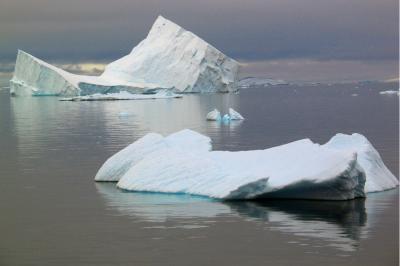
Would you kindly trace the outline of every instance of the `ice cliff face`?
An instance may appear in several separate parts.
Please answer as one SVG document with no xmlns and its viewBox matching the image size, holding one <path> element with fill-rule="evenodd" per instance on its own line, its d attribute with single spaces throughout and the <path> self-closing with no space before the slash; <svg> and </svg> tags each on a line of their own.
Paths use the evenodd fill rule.
<svg viewBox="0 0 400 266">
<path fill-rule="evenodd" d="M 358 157 L 357 161 L 364 170 L 369 178 L 368 177 L 365 186 L 365 192 L 375 192 L 389 189 L 397 186 L 399 181 L 390 171 L 385 165 L 378 152 L 368 140 L 367 138 L 360 134 L 355 133 L 351 135 L 343 134 L 338 134 L 331 138 L 329 142 L 324 145 L 330 148 L 340 150 L 352 150 L 358 153 Z"/>
<path fill-rule="evenodd" d="M 398 181 L 383 163 L 379 155 L 366 138 L 358 134 L 349 135 L 339 134 L 334 137 L 326 144 L 320 145 L 306 139 L 263 150 L 231 152 L 225 151 L 207 151 L 211 148 L 209 139 L 193 131 L 185 130 L 160 139 L 153 143 L 147 141 L 153 139 L 154 134 L 149 134 L 113 156 L 102 166 L 96 176 L 96 181 L 118 181 L 117 186 L 125 190 L 176 193 L 186 193 L 224 199 L 285 198 L 308 199 L 343 200 L 364 197 L 367 192 L 379 191 L 393 188 L 398 185 Z"/>
<path fill-rule="evenodd" d="M 71 96 L 79 94 L 79 90 L 76 83 L 75 85 L 72 78 L 73 74 L 69 73 L 44 62 L 20 50 L 19 49 L 17 56 L 14 75 L 10 83 L 10 90 L 11 94 L 24 96 L 29 95 L 60 95 Z"/>
<path fill-rule="evenodd" d="M 228 57 L 206 42 L 192 33 L 182 28 L 176 24 L 160 16 L 159 16 L 152 27 L 146 38 L 134 48 L 130 54 L 116 61 L 109 64 L 106 68 L 102 76 L 107 79 L 118 79 L 136 82 L 148 82 L 162 85 L 168 87 L 172 87 L 181 92 L 211 92 L 215 91 L 224 92 L 232 91 L 236 90 L 235 84 L 238 68 L 238 63 L 234 60 Z"/>
<path fill-rule="evenodd" d="M 18 52 L 14 76 L 10 83 L 12 95 L 52 95 L 71 96 L 88 95 L 96 93 L 117 93 L 121 91 L 127 91 L 133 93 L 140 93 L 156 89 L 169 89 L 179 92 L 228 92 L 237 90 L 236 85 L 239 64 L 191 32 L 187 31 L 171 21 L 159 16 L 150 31 L 147 37 L 134 48 L 130 54 L 107 65 L 103 74 L 97 77 L 72 74 L 44 62 L 22 51 Z"/>
</svg>

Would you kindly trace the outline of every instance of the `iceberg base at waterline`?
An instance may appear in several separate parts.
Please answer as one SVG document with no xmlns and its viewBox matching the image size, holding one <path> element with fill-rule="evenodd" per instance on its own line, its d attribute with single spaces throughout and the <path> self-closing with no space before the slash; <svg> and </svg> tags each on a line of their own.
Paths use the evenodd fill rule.
<svg viewBox="0 0 400 266">
<path fill-rule="evenodd" d="M 184 95 L 174 93 L 170 90 L 160 90 L 156 93 L 148 94 L 133 94 L 126 91 L 122 91 L 118 93 L 114 93 L 102 94 L 98 93 L 90 95 L 82 96 L 78 96 L 66 98 L 61 98 L 60 101 L 103 101 L 126 100 L 142 100 L 161 99 L 182 98 Z"/>
<path fill-rule="evenodd" d="M 150 133 L 114 155 L 102 166 L 96 176 L 95 181 L 116 181 L 118 187 L 124 190 L 148 192 L 175 193 L 184 193 L 226 200 L 273 198 L 328 200 L 347 200 L 366 196 L 366 193 L 380 191 L 396 187 L 399 183 L 395 176 L 387 169 L 378 153 L 364 136 L 357 134 L 348 135 L 338 134 L 323 146 L 308 139 L 299 140 L 279 146 L 262 150 L 232 152 L 228 151 L 211 151 L 211 140 L 207 137 L 187 129 L 165 137 L 154 133 Z"/>
<path fill-rule="evenodd" d="M 137 164 L 146 157 L 150 157 L 166 149 L 176 149 L 189 152 L 205 154 L 212 149 L 210 138 L 196 132 L 189 130 L 182 130 L 165 137 L 156 133 L 149 133 L 112 156 L 104 163 L 97 173 L 95 179 L 97 181 L 119 181 L 125 173 L 132 167 Z"/>
</svg>

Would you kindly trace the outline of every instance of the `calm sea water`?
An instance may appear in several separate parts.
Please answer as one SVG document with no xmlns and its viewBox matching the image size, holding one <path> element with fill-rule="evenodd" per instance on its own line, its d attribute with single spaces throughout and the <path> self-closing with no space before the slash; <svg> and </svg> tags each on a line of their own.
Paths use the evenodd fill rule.
<svg viewBox="0 0 400 266">
<path fill-rule="evenodd" d="M 392 172 L 398 176 L 399 158 L 398 106 L 399 98 L 393 95 L 378 95 L 380 90 L 397 89 L 396 85 L 378 84 L 352 85 L 284 86 L 244 90 L 239 95 L 187 95 L 182 99 L 162 100 L 102 102 L 59 102 L 55 97 L 10 98 L 7 88 L 0 91 L 0 265 L 278 265 L 398 265 L 399 232 L 398 189 L 368 195 L 367 199 L 339 202 L 313 201 L 278 201 L 229 203 L 182 195 L 122 192 L 113 185 L 92 182 L 97 170 L 108 157 L 150 131 L 166 134 L 185 128 L 191 128 L 212 137 L 214 149 L 233 150 L 261 149 L 308 137 L 317 142 L 324 143 L 336 133 L 361 132 L 373 143 Z M 240 123 L 222 124 L 204 121 L 206 113 L 215 107 L 225 112 L 230 106 L 244 115 L 247 119 Z"/>
</svg>

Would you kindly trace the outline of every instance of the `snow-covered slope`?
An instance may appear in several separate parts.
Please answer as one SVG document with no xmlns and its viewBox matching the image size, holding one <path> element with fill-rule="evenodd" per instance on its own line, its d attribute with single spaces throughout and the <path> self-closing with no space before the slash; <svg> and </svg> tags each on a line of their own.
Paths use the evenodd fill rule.
<svg viewBox="0 0 400 266">
<path fill-rule="evenodd" d="M 126 172 L 117 184 L 120 188 L 128 190 L 176 193 L 186 193 L 226 199 L 247 199 L 264 197 L 322 199 L 341 200 L 364 196 L 363 190 L 365 179 L 363 172 L 357 165 L 355 154 L 324 149 L 308 140 L 302 140 L 270 149 L 257 151 L 230 152 L 216 151 L 201 155 L 185 152 L 175 149 L 166 149 L 153 153 L 151 157 L 146 157 Z"/>
<path fill-rule="evenodd" d="M 238 85 L 239 88 L 261 87 L 264 87 L 278 85 L 286 85 L 289 83 L 283 80 L 279 80 L 267 78 L 247 77 L 239 80 Z"/>
<path fill-rule="evenodd" d="M 170 135 L 164 138 L 162 135 L 154 133 L 150 133 L 141 138 L 128 146 L 108 159 L 99 170 L 95 178 L 96 181 L 117 181 L 133 166 L 139 163 L 143 159 L 147 157 L 152 157 L 152 154 L 170 148 L 201 153 L 208 152 L 211 148 L 211 139 L 196 132 L 186 129 Z"/>
<path fill-rule="evenodd" d="M 385 190 L 392 188 L 398 185 L 398 180 L 388 169 L 383 162 L 377 150 L 372 145 L 367 138 L 360 134 L 355 133 L 351 135 L 338 134 L 331 138 L 331 140 L 323 146 L 325 146 L 333 149 L 353 151 L 357 152 L 358 156 L 357 160 L 359 164 L 365 171 L 367 178 L 365 185 L 365 192 L 373 192 Z"/>
<path fill-rule="evenodd" d="M 159 16 L 150 31 L 147 37 L 134 48 L 130 54 L 107 65 L 103 74 L 97 77 L 72 74 L 44 62 L 22 51 L 18 51 L 14 76 L 10 82 L 10 90 L 13 95 L 46 95 L 79 96 L 97 93 L 117 93 L 121 91 L 127 91 L 131 93 L 141 93 L 148 90 L 161 89 L 169 89 L 179 92 L 227 92 L 237 90 L 236 81 L 239 64 L 191 32 L 187 31 L 171 21 Z"/>
<path fill-rule="evenodd" d="M 102 77 L 110 79 L 145 82 L 149 82 L 157 84 L 161 84 L 166 87 L 172 87 L 181 92 L 211 92 L 215 91 L 224 92 L 232 91 L 236 90 L 235 86 L 236 76 L 238 69 L 238 63 L 234 60 L 226 56 L 215 48 L 189 31 L 187 31 L 176 24 L 160 16 L 159 16 L 155 22 L 146 38 L 134 48 L 130 54 L 108 65 L 105 70 Z"/>
<path fill-rule="evenodd" d="M 10 91 L 12 95 L 18 95 L 22 96 L 29 95 L 60 95 L 71 96 L 80 94 L 76 82 L 74 82 L 74 75 L 67 72 L 44 62 L 20 50 L 19 49 L 17 57 L 14 74 L 12 79 L 10 82 Z"/>
<path fill-rule="evenodd" d="M 316 144 L 307 139 L 302 140 L 269 149 L 237 152 L 217 151 L 208 152 L 209 142 L 201 141 L 202 145 L 195 139 L 204 139 L 192 131 L 181 131 L 164 139 L 173 138 L 174 144 L 144 144 L 145 148 L 152 152 L 142 152 L 143 148 L 133 148 L 137 143 L 141 143 L 147 136 L 132 144 L 109 159 L 102 167 L 96 176 L 96 180 L 119 181 L 117 186 L 126 190 L 177 193 L 187 193 L 225 199 L 282 198 L 344 200 L 364 196 L 366 192 L 378 191 L 395 187 L 399 182 L 384 165 L 379 155 L 369 142 L 362 136 L 358 134 L 343 137 L 338 135 L 325 145 Z M 129 164 L 122 167 L 118 164 L 130 159 Z M 183 150 L 192 140 L 194 145 Z M 103 169 L 113 169 L 108 172 Z M 364 189 L 365 181 L 367 185 Z"/>
</svg>

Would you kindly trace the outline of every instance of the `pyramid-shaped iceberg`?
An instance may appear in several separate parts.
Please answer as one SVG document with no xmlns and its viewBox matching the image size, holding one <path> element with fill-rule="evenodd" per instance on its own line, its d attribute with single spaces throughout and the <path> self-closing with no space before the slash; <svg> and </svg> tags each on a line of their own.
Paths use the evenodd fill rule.
<svg viewBox="0 0 400 266">
<path fill-rule="evenodd" d="M 127 55 L 107 65 L 103 74 L 99 76 L 88 76 L 72 74 L 42 61 L 23 51 L 18 51 L 14 75 L 10 83 L 11 95 L 46 95 L 69 96 L 89 95 L 96 93 L 114 93 L 122 91 L 127 91 L 133 93 L 142 93 L 159 89 L 169 89 L 179 92 L 226 92 L 235 91 L 239 64 L 194 34 L 184 29 L 178 25 L 160 16 L 156 20 L 146 38 L 142 41 Z"/>
</svg>

